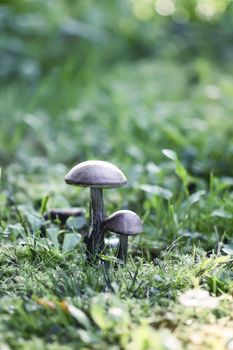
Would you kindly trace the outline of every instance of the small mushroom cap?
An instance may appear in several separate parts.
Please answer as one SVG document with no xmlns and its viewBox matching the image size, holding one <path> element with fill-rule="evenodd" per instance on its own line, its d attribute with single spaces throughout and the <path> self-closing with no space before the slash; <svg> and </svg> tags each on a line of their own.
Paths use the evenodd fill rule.
<svg viewBox="0 0 233 350">
<path fill-rule="evenodd" d="M 78 207 L 75 207 L 71 208 L 54 208 L 50 209 L 50 211 L 44 215 L 45 220 L 49 219 L 53 221 L 57 219 L 59 219 L 62 224 L 65 224 L 66 220 L 70 217 L 75 217 L 84 216 L 85 214 L 85 209 L 83 208 Z"/>
<path fill-rule="evenodd" d="M 114 213 L 105 220 L 104 224 L 106 229 L 113 232 L 124 235 L 135 235 L 140 233 L 143 231 L 143 227 L 142 222 L 139 217 L 135 212 L 128 210 L 121 210 Z"/>
<path fill-rule="evenodd" d="M 127 183 L 127 180 L 123 173 L 117 167 L 112 164 L 108 162 L 96 160 L 91 160 L 80 163 L 74 167 L 69 171 L 65 177 L 65 183 L 82 187 L 110 188 L 120 187 Z"/>
</svg>

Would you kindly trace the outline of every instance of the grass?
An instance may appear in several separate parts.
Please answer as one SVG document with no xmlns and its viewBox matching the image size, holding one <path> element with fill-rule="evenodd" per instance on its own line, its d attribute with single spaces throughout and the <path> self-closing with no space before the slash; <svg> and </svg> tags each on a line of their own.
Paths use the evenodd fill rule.
<svg viewBox="0 0 233 350">
<path fill-rule="evenodd" d="M 73 47 L 65 59 L 62 53 L 67 41 L 62 44 L 57 41 L 58 51 L 50 52 L 58 59 L 53 70 L 49 59 L 49 73 L 32 79 L 21 77 L 6 81 L 0 91 L 0 150 L 1 172 L 0 215 L 0 350 L 112 349 L 143 350 L 209 349 L 214 350 L 231 349 L 233 336 L 232 305 L 232 258 L 233 252 L 232 235 L 233 213 L 232 188 L 233 184 L 232 161 L 233 148 L 232 101 L 233 94 L 232 65 L 225 62 L 224 66 L 203 55 L 188 60 L 169 57 L 169 48 L 166 58 L 135 54 L 135 46 L 143 42 L 142 26 L 127 17 L 120 23 L 117 31 L 129 30 L 141 33 L 139 38 L 132 44 L 129 37 L 119 40 L 118 45 L 112 52 L 110 44 L 101 49 L 81 42 L 79 62 Z M 88 159 L 100 159 L 109 161 L 119 166 L 128 178 L 128 187 L 104 191 L 107 215 L 118 209 L 134 209 L 144 221 L 143 235 L 130 239 L 128 263 L 124 266 L 116 266 L 113 249 L 108 250 L 105 264 L 91 265 L 86 262 L 83 238 L 88 229 L 88 190 L 75 188 L 64 183 L 64 177 L 70 166 Z M 53 207 L 83 206 L 87 214 L 76 220 L 69 220 L 65 226 L 44 218 L 44 214 Z M 37 55 L 38 65 L 46 65 L 40 47 L 43 43 L 37 38 L 32 44 L 28 43 L 28 53 L 36 46 L 41 54 Z M 200 300 L 200 289 L 208 292 L 204 308 Z M 124 47 L 128 47 L 127 55 L 121 57 Z M 191 300 L 187 292 L 191 289 L 194 294 Z M 54 12 L 54 20 L 62 17 Z"/>
<path fill-rule="evenodd" d="M 163 350 L 175 346 L 175 336 L 191 349 L 196 349 L 198 345 L 219 346 L 212 348 L 221 349 L 231 333 L 231 320 L 232 307 L 231 298 L 221 290 L 221 283 L 215 290 L 210 283 L 217 274 L 231 274 L 232 262 L 231 258 L 213 255 L 207 258 L 205 252 L 195 248 L 192 253 L 181 255 L 177 252 L 164 251 L 161 258 L 150 262 L 142 258 L 130 259 L 125 267 L 115 269 L 111 264 L 106 276 L 103 266 L 87 266 L 80 250 L 62 254 L 53 249 L 45 250 L 40 247 L 16 246 L 4 245 L 0 252 L 1 264 L 1 341 L 6 343 L 14 349 L 63 349 L 69 348 L 98 349 L 105 348 L 148 349 L 153 348 L 155 339 Z M 221 295 L 218 308 L 214 311 L 206 309 L 184 307 L 178 301 L 179 294 L 192 287 L 200 287 Z M 62 307 L 61 301 L 75 305 L 77 313 L 72 314 Z M 226 279 L 222 281 L 225 291 L 232 292 L 232 282 Z M 198 334 L 198 339 L 189 340 L 191 329 Z M 201 327 L 211 334 L 210 339 L 206 339 Z M 226 338 L 220 337 L 221 330 L 225 330 Z M 170 340 L 171 344 L 166 346 L 165 339 Z M 177 350 L 182 347 L 177 340 Z M 216 287 L 220 281 L 216 279 Z"/>
<path fill-rule="evenodd" d="M 19 140 L 5 151 L 14 153 L 14 158 L 7 166 L 3 166 L 1 200 L 1 282 L 0 293 L 1 347 L 8 349 L 79 349 L 153 349 L 155 342 L 160 349 L 200 348 L 223 349 L 232 337 L 232 252 L 231 248 L 233 212 L 232 200 L 231 153 L 231 117 L 226 95 L 226 78 L 224 72 L 217 71 L 215 84 L 202 76 L 199 83 L 193 86 L 188 83 L 189 66 L 180 69 L 176 64 L 144 61 L 131 67 L 121 65 L 105 75 L 100 82 L 88 88 L 79 99 L 78 105 L 57 114 L 53 112 L 54 106 L 48 105 L 46 113 L 37 110 L 47 97 L 41 95 L 34 106 L 35 112 L 25 113 L 23 121 L 19 119 L 17 129 Z M 63 227 L 44 219 L 42 213 L 52 207 L 62 207 L 72 205 L 88 207 L 88 190 L 66 187 L 63 178 L 70 164 L 97 156 L 114 162 L 122 168 L 129 179 L 129 186 L 124 189 L 105 191 L 105 199 L 109 213 L 118 208 L 130 208 L 139 213 L 144 220 L 144 234 L 130 241 L 129 261 L 125 267 L 114 268 L 114 252 L 110 251 L 108 269 L 104 265 L 88 266 L 85 260 L 85 246 L 81 241 L 76 249 L 62 250 L 63 237 L 77 231 L 82 234 L 87 230 L 86 220 Z M 179 295 L 192 288 L 200 288 L 219 298 L 219 303 L 216 309 L 186 307 L 180 303 Z M 209 94 L 212 90 L 219 93 L 217 101 Z M 13 88 L 8 91 L 13 99 L 18 99 Z M 170 81 L 179 82 L 178 90 L 171 86 Z M 67 310 L 67 305 L 76 306 L 75 312 Z M 21 116 L 24 108 L 18 104 Z M 45 232 L 45 238 L 41 237 L 41 232 Z M 140 93 L 137 84 L 140 80 Z M 9 120 L 3 119 L 6 126 Z M 50 239 L 55 235 L 57 240 Z"/>
</svg>

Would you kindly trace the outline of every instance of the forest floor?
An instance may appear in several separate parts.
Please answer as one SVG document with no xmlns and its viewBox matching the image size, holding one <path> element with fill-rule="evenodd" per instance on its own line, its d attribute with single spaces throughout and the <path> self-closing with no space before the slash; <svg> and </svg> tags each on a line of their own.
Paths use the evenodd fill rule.
<svg viewBox="0 0 233 350">
<path fill-rule="evenodd" d="M 225 67 L 223 71 L 203 58 L 182 67 L 173 62 L 151 60 L 113 66 L 111 70 L 80 88 L 75 78 L 71 79 L 66 69 L 60 74 L 60 82 L 54 75 L 44 80 L 35 89 L 24 85 L 10 84 L 0 95 L 1 114 L 5 116 L 1 122 L 0 139 L 2 166 L 0 205 L 0 349 L 31 350 L 74 349 L 125 350 L 233 349 L 233 281 L 232 277 L 233 255 L 232 226 L 233 222 L 233 179 L 232 172 L 233 140 L 232 115 L 233 79 Z M 144 222 L 144 233 L 130 240 L 127 265 L 117 267 L 113 248 L 106 253 L 107 264 L 91 264 L 86 261 L 82 236 L 87 232 L 89 189 L 80 189 L 64 184 L 64 176 L 71 166 L 86 159 L 102 159 L 116 164 L 128 177 L 128 185 L 123 189 L 106 190 L 104 194 L 107 214 L 121 208 L 135 210 Z M 44 214 L 53 208 L 71 206 L 83 207 L 87 214 L 75 219 L 70 219 L 65 226 L 44 218 Z"/>
</svg>

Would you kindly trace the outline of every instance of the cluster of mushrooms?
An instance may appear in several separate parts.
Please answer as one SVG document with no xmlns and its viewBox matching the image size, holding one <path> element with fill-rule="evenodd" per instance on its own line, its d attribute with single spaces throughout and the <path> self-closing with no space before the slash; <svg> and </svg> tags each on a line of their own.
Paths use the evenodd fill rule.
<svg viewBox="0 0 233 350">
<path fill-rule="evenodd" d="M 69 171 L 65 177 L 65 182 L 70 185 L 90 188 L 90 219 L 89 232 L 86 239 L 87 255 L 90 258 L 95 258 L 105 250 L 105 236 L 106 230 L 120 235 L 117 251 L 117 258 L 126 262 L 127 257 L 128 243 L 128 236 L 136 235 L 142 232 L 143 228 L 142 223 L 139 217 L 135 212 L 128 210 L 120 210 L 113 213 L 113 214 L 106 218 L 105 214 L 103 196 L 103 189 L 115 188 L 120 187 L 126 184 L 127 180 L 124 174 L 114 165 L 108 162 L 96 160 L 90 160 L 78 164 Z"/>
</svg>

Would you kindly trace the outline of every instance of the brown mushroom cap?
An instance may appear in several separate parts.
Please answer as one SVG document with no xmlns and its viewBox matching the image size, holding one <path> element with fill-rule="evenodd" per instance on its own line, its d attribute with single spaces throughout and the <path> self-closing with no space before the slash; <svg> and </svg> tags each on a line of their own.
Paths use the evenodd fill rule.
<svg viewBox="0 0 233 350">
<path fill-rule="evenodd" d="M 82 187 L 109 188 L 113 188 L 122 186 L 126 184 L 127 180 L 123 173 L 117 167 L 112 164 L 108 162 L 95 160 L 89 160 L 91 161 L 86 161 L 79 164 L 74 167 L 69 171 L 65 177 L 65 182 L 68 184 L 74 185 Z"/>
<path fill-rule="evenodd" d="M 45 220 L 50 219 L 53 221 L 57 219 L 59 219 L 63 225 L 69 217 L 75 217 L 84 216 L 85 212 L 85 209 L 83 208 L 78 207 L 75 207 L 71 208 L 54 208 L 50 209 L 50 211 L 44 215 Z"/>
<path fill-rule="evenodd" d="M 139 217 L 135 212 L 128 210 L 121 210 L 114 213 L 110 216 L 104 221 L 105 228 L 113 232 L 124 235 L 135 235 L 141 233 L 143 230 L 143 226 L 141 221 Z"/>
</svg>

